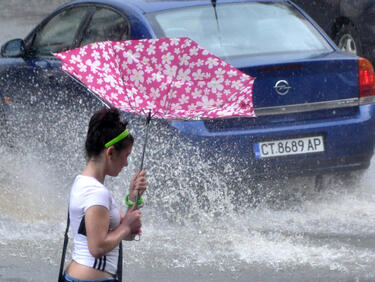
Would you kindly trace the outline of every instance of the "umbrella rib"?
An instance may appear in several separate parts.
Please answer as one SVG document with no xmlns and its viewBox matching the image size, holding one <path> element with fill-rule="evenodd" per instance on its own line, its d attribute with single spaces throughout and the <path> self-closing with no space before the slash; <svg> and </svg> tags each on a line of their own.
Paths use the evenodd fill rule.
<svg viewBox="0 0 375 282">
<path fill-rule="evenodd" d="M 82 86 L 90 93 L 100 101 L 105 107 L 110 108 L 110 103 L 107 101 L 101 96 L 91 89 L 83 82 L 75 76 L 74 75 L 70 73 L 65 71 L 64 73 L 74 80 L 75 81 Z"/>
</svg>

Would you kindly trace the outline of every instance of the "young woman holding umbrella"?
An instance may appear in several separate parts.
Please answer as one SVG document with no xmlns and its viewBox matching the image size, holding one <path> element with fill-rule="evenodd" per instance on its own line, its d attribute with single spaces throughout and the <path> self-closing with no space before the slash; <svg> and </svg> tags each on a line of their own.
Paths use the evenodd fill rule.
<svg viewBox="0 0 375 282">
<path fill-rule="evenodd" d="M 140 171 L 135 175 L 130 184 L 129 193 L 126 197 L 125 201 L 129 208 L 123 216 L 118 208 L 111 192 L 104 184 L 105 176 L 117 176 L 123 168 L 128 165 L 128 158 L 132 150 L 134 139 L 126 127 L 128 122 L 121 121 L 119 111 L 114 108 L 107 109 L 103 108 L 92 116 L 90 121 L 85 145 L 88 162 L 82 173 L 76 177 L 71 190 L 69 209 L 70 221 L 74 236 L 74 249 L 71 262 L 65 271 L 63 281 L 117 281 L 115 277 L 118 272 L 119 244 L 124 240 L 133 240 L 141 227 L 141 214 L 135 204 L 138 192 L 141 196 L 147 187 L 145 171 Z M 138 204 L 142 203 L 142 198 L 138 199 Z"/>
</svg>

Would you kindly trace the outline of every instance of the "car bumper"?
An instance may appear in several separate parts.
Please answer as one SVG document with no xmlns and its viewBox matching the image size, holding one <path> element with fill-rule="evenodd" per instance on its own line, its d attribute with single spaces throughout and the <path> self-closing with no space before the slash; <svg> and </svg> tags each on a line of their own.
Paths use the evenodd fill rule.
<svg viewBox="0 0 375 282">
<path fill-rule="evenodd" d="M 241 130 L 212 132 L 208 130 L 203 121 L 174 122 L 170 124 L 178 130 L 179 134 L 197 146 L 201 147 L 202 157 L 208 159 L 218 167 L 229 164 L 238 169 L 245 169 L 254 176 L 265 176 L 287 174 L 297 175 L 318 174 L 367 168 L 373 154 L 375 139 L 375 105 L 361 105 L 354 116 L 305 122 L 258 126 Z M 262 159 L 256 158 L 253 143 L 266 140 L 279 140 L 307 136 L 323 136 L 325 145 L 325 151 L 311 154 L 289 155 Z"/>
</svg>

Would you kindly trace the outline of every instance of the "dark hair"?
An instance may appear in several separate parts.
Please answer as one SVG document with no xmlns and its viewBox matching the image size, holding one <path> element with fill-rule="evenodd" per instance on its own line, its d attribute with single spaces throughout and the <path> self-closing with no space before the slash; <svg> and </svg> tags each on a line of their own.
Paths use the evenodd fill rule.
<svg viewBox="0 0 375 282">
<path fill-rule="evenodd" d="M 97 156 L 105 149 L 105 144 L 113 139 L 123 132 L 126 128 L 128 123 L 127 121 L 122 121 L 120 117 L 120 111 L 116 108 L 107 108 L 103 107 L 92 116 L 90 120 L 86 139 L 85 146 L 86 154 L 89 159 L 92 157 Z M 128 136 L 114 145 L 115 149 L 119 151 L 126 148 L 134 143 L 134 138 L 130 133 Z"/>
</svg>

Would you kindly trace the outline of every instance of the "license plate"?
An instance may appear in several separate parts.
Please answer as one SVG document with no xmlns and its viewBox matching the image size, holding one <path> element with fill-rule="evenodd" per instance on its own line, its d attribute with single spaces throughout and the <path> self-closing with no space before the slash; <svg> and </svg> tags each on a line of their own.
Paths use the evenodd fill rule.
<svg viewBox="0 0 375 282">
<path fill-rule="evenodd" d="M 254 150 L 256 158 L 265 158 L 282 156 L 293 155 L 314 153 L 321 152 L 325 151 L 323 139 L 323 136 L 312 136 L 314 137 L 309 137 L 288 139 L 259 142 L 254 143 Z"/>
</svg>

